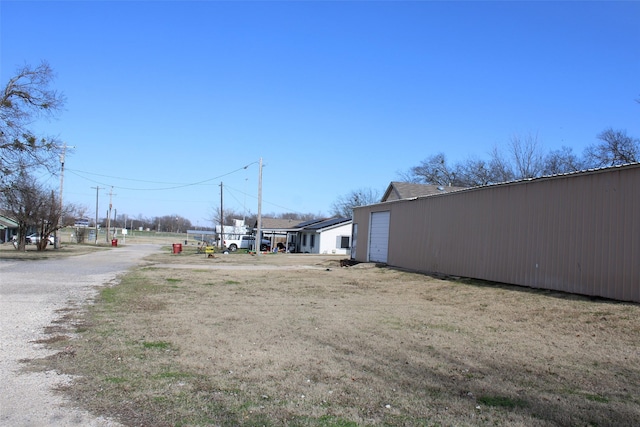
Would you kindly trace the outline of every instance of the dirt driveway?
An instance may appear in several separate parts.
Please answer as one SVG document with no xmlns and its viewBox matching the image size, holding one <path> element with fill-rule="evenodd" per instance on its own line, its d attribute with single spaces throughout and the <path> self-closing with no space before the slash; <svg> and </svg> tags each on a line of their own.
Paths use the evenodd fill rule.
<svg viewBox="0 0 640 427">
<path fill-rule="evenodd" d="M 103 418 L 96 418 L 83 411 L 73 410 L 65 405 L 60 395 L 53 394 L 50 389 L 69 382 L 70 378 L 53 372 L 35 373 L 20 373 L 21 360 L 42 357 L 48 353 L 37 341 L 44 338 L 46 330 L 59 315 L 59 311 L 86 303 L 96 294 L 96 287 L 110 282 L 130 267 L 139 264 L 142 258 L 160 249 L 157 245 L 141 245 L 101 251 L 84 255 L 40 260 L 0 259 L 0 426 L 114 426 L 118 424 Z"/>
</svg>

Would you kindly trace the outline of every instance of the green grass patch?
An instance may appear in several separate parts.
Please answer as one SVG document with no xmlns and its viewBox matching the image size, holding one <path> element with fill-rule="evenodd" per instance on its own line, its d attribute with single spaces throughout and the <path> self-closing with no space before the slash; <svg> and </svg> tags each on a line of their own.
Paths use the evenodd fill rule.
<svg viewBox="0 0 640 427">
<path fill-rule="evenodd" d="M 193 377 L 193 375 L 189 373 L 183 372 L 179 372 L 167 371 L 169 372 L 164 372 L 157 374 L 152 377 L 155 379 L 181 379 Z"/>
<path fill-rule="evenodd" d="M 358 427 L 357 423 L 352 421 L 346 420 L 342 418 L 331 415 L 324 415 L 317 418 L 309 417 L 296 417 L 288 421 L 288 426 L 292 427 Z"/>
<path fill-rule="evenodd" d="M 603 396 L 591 394 L 585 394 L 586 399 L 587 399 L 591 401 L 602 403 L 608 403 L 609 401 L 609 399 Z"/>
<path fill-rule="evenodd" d="M 127 382 L 127 379 L 120 377 L 107 377 L 105 378 L 105 382 L 106 382 L 114 384 L 119 384 Z"/>
<path fill-rule="evenodd" d="M 208 281 L 201 284 L 204 286 L 208 286 L 225 285 L 239 285 L 242 283 L 241 282 L 233 280 L 226 280 L 222 282 L 212 282 Z"/>
<path fill-rule="evenodd" d="M 182 279 L 171 278 L 167 278 L 166 281 L 169 283 L 178 283 L 182 281 Z"/>
<path fill-rule="evenodd" d="M 525 401 L 521 399 L 515 399 L 505 396 L 481 396 L 477 398 L 477 403 L 483 404 L 487 406 L 509 408 L 523 407 L 527 406 Z"/>
<path fill-rule="evenodd" d="M 150 342 L 143 342 L 142 344 L 145 349 L 169 349 L 170 347 L 170 343 L 163 341 L 154 341 Z"/>
<path fill-rule="evenodd" d="M 601 403 L 608 403 L 609 399 L 606 397 L 600 395 L 582 392 L 582 391 L 574 389 L 565 388 L 563 391 L 565 393 L 577 396 L 581 396 L 587 399 L 588 400 Z"/>
<path fill-rule="evenodd" d="M 112 304 L 116 302 L 116 299 L 117 291 L 115 288 L 111 287 L 107 287 L 102 289 L 100 293 L 100 297 L 105 303 Z"/>
</svg>

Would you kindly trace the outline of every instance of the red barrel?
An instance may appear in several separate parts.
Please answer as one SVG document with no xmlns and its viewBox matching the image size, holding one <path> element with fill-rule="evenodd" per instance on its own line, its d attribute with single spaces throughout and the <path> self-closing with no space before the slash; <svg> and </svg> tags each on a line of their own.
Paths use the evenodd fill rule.
<svg viewBox="0 0 640 427">
<path fill-rule="evenodd" d="M 173 254 L 177 254 L 182 252 L 182 244 L 177 243 L 172 245 L 173 249 Z"/>
<path fill-rule="evenodd" d="M 117 247 L 118 241 L 118 239 L 112 239 L 111 244 L 112 247 Z"/>
</svg>

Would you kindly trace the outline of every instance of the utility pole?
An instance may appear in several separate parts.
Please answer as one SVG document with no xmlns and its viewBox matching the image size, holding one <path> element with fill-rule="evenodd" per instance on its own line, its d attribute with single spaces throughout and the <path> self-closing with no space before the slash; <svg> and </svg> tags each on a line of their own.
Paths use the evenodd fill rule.
<svg viewBox="0 0 640 427">
<path fill-rule="evenodd" d="M 245 223 L 246 219 L 246 198 L 247 186 L 248 178 L 245 178 L 244 194 L 243 205 L 243 224 Z"/>
<path fill-rule="evenodd" d="M 67 146 L 66 141 L 62 148 L 62 152 L 60 155 L 61 170 L 60 177 L 59 202 L 59 215 L 58 222 L 56 230 L 54 234 L 54 248 L 57 249 L 60 247 L 60 244 L 58 236 L 58 231 L 62 226 L 63 204 L 63 193 L 64 173 L 64 169 L 66 150 L 68 148 L 75 148 L 75 146 Z"/>
<path fill-rule="evenodd" d="M 261 254 L 262 230 L 262 220 L 261 216 L 262 202 L 262 156 L 259 161 L 259 168 L 258 191 L 258 197 L 257 220 L 257 228 L 255 241 L 256 243 L 256 253 L 258 256 Z"/>
<path fill-rule="evenodd" d="M 96 188 L 96 197 L 95 224 L 95 243 L 97 246 L 98 242 L 98 210 L 99 208 L 98 203 L 99 199 L 98 194 L 100 187 L 98 186 L 96 187 L 91 187 L 92 189 Z"/>
<path fill-rule="evenodd" d="M 110 223 L 111 215 L 112 203 L 113 189 L 113 185 L 110 190 L 109 197 L 109 208 L 107 212 L 107 223 L 106 240 L 108 244 L 110 241 Z"/>
<path fill-rule="evenodd" d="M 220 238 L 220 246 L 221 250 L 223 248 L 224 230 L 224 224 L 223 203 L 223 182 L 221 182 L 220 187 L 221 188 L 220 195 L 221 198 L 220 203 L 220 231 L 221 229 Z"/>
</svg>

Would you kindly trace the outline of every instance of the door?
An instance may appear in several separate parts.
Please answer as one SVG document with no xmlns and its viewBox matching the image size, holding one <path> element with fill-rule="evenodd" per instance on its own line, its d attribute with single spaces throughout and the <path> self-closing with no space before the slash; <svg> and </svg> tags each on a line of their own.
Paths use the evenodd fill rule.
<svg viewBox="0 0 640 427">
<path fill-rule="evenodd" d="M 369 246 L 369 262 L 375 262 L 386 263 L 388 254 L 389 227 L 390 211 L 384 211 L 382 212 L 372 212 L 371 215 L 370 227 Z"/>
</svg>

